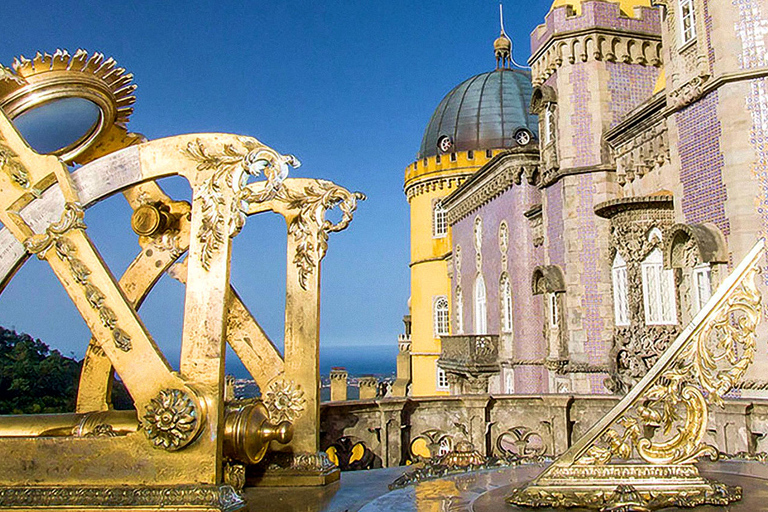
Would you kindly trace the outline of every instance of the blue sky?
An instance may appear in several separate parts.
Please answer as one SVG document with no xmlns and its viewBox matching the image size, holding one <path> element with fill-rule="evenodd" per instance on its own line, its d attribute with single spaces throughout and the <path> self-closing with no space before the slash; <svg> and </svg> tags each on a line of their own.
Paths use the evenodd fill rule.
<svg viewBox="0 0 768 512">
<path fill-rule="evenodd" d="M 347 232 L 332 234 L 323 269 L 321 347 L 396 344 L 409 292 L 408 206 L 402 191 L 403 170 L 413 160 L 430 115 L 442 97 L 461 80 L 493 68 L 492 42 L 498 35 L 498 2 L 439 1 L 153 2 L 103 1 L 45 2 L 5 0 L 0 19 L 0 62 L 9 66 L 15 56 L 64 48 L 103 52 L 135 75 L 137 103 L 128 128 L 152 139 L 192 132 L 228 132 L 254 136 L 277 150 L 294 154 L 304 163 L 291 176 L 323 178 L 368 195 Z M 29 260 L 0 297 L 0 325 L 27 332 L 68 354 L 83 356 L 89 332 L 48 267 L 41 262 Z M 281 344 L 284 305 L 285 227 L 280 217 L 252 217 L 234 243 L 232 282 L 268 334 Z M 89 234 L 118 277 L 139 250 L 129 226 L 130 211 L 120 195 L 97 205 L 86 213 Z M 178 359 L 183 295 L 182 285 L 164 277 L 141 309 L 142 318 L 171 363 Z M 523 64 L 530 54 L 529 33 L 544 18 L 550 1 L 506 1 L 505 26 L 515 45 L 514 58 Z M 187 191 L 182 182 L 167 183 L 169 193 L 181 199 Z"/>
</svg>

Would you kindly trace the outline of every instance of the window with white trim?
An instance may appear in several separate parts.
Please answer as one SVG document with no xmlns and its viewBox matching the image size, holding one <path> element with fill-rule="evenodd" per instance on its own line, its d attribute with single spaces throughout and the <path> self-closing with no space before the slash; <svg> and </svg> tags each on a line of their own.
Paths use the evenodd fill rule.
<svg viewBox="0 0 768 512">
<path fill-rule="evenodd" d="M 510 394 L 514 393 L 514 377 L 512 372 L 509 368 L 505 375 L 505 392 L 506 394 Z"/>
<path fill-rule="evenodd" d="M 559 312 L 558 299 L 557 294 L 553 292 L 548 294 L 549 302 L 549 312 L 550 328 L 557 328 L 559 323 Z"/>
<path fill-rule="evenodd" d="M 712 293 L 711 284 L 711 268 L 709 264 L 701 264 L 694 268 L 692 275 L 694 294 L 694 314 L 701 310 L 710 298 Z"/>
<path fill-rule="evenodd" d="M 486 292 L 483 276 L 479 275 L 476 280 L 475 284 L 474 311 L 474 326 L 475 334 L 487 334 L 487 315 Z"/>
<path fill-rule="evenodd" d="M 439 391 L 449 391 L 449 385 L 448 381 L 447 374 L 440 366 L 436 366 L 436 389 Z"/>
<path fill-rule="evenodd" d="M 677 323 L 676 304 L 673 273 L 671 269 L 664 269 L 662 251 L 656 247 L 641 264 L 642 285 L 645 319 L 646 325 L 672 325 Z"/>
<path fill-rule="evenodd" d="M 444 296 L 438 296 L 433 301 L 433 311 L 434 331 L 435 337 L 444 336 L 449 334 L 449 306 L 447 298 Z"/>
<path fill-rule="evenodd" d="M 694 0 L 679 0 L 679 28 L 680 32 L 681 46 L 687 45 L 689 42 L 693 41 L 696 37 L 695 21 L 694 4 Z"/>
<path fill-rule="evenodd" d="M 544 111 L 544 142 L 545 146 L 549 145 L 550 143 L 554 141 L 555 135 L 555 104 L 551 102 L 546 104 Z"/>
<path fill-rule="evenodd" d="M 613 262 L 612 269 L 613 293 L 615 321 L 615 326 L 626 326 L 630 324 L 629 318 L 628 303 L 627 272 L 627 265 L 625 261 L 617 251 Z"/>
<path fill-rule="evenodd" d="M 512 307 L 512 296 L 510 279 L 508 274 L 504 272 L 501 277 L 500 284 L 501 310 L 501 327 L 503 332 L 512 332 L 513 328 Z"/>
<path fill-rule="evenodd" d="M 436 201 L 434 205 L 433 210 L 433 238 L 442 238 L 446 236 L 447 232 L 447 224 L 445 214 L 445 210 L 440 201 Z"/>
<path fill-rule="evenodd" d="M 455 323 L 456 333 L 463 334 L 464 329 L 463 326 L 463 295 L 461 287 L 457 287 L 455 294 Z"/>
</svg>

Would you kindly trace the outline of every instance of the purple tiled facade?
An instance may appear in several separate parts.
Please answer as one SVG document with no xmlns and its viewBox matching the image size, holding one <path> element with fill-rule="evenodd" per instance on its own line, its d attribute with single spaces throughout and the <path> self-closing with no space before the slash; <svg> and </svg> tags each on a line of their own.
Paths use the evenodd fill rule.
<svg viewBox="0 0 768 512">
<path fill-rule="evenodd" d="M 474 245 L 474 223 L 479 216 L 482 220 L 482 274 L 486 285 L 487 323 L 489 333 L 500 333 L 501 304 L 499 294 L 499 283 L 503 269 L 498 235 L 500 223 L 505 219 L 509 228 L 509 245 L 507 251 L 508 271 L 513 292 L 513 334 L 515 359 L 524 360 L 541 360 L 546 357 L 546 344 L 541 330 L 542 306 L 541 297 L 532 295 L 531 275 L 542 257 L 542 248 L 533 248 L 532 234 L 524 213 L 540 202 L 540 190 L 528 185 L 512 186 L 503 194 L 457 222 L 452 227 L 453 246 L 461 246 L 461 277 L 459 282 L 455 271 L 452 286 L 454 291 L 460 284 L 463 296 L 462 314 L 465 334 L 474 334 L 474 290 L 478 272 L 476 266 L 476 251 Z M 515 375 L 515 392 L 547 392 L 548 384 L 544 367 L 540 365 L 518 366 Z"/>
<path fill-rule="evenodd" d="M 640 66 L 614 62 L 607 62 L 606 66 L 609 73 L 608 90 L 610 97 L 611 121 L 610 126 L 614 127 L 626 118 L 627 114 L 649 98 L 652 93 L 660 71 L 652 66 Z"/>
<path fill-rule="evenodd" d="M 676 120 L 679 132 L 680 178 L 683 188 L 683 194 L 681 201 L 683 214 L 687 223 L 696 223 L 713 222 L 727 237 L 730 232 L 730 224 L 725 211 L 727 194 L 722 175 L 724 163 L 719 141 L 722 135 L 721 124 L 717 115 L 718 93 L 715 91 L 676 114 Z"/>
</svg>

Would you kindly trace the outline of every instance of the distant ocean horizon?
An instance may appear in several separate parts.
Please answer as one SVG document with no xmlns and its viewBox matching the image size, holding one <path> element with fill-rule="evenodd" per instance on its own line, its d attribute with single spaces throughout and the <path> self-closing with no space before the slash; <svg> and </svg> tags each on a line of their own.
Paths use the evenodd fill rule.
<svg viewBox="0 0 768 512">
<path fill-rule="evenodd" d="M 396 358 L 398 351 L 398 344 L 394 342 L 390 345 L 331 346 L 320 346 L 320 373 L 325 376 L 329 374 L 332 367 L 345 367 L 350 377 L 366 375 L 388 376 L 394 374 L 396 370 Z M 238 378 L 247 378 L 251 377 L 239 361 L 233 361 L 233 367 L 228 368 L 228 372 Z"/>
</svg>

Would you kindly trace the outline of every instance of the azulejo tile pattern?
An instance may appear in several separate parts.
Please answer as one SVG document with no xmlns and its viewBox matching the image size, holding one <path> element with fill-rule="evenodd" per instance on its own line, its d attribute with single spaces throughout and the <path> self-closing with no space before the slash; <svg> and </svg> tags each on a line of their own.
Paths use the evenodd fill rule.
<svg viewBox="0 0 768 512">
<path fill-rule="evenodd" d="M 682 208 L 686 224 L 712 222 L 721 230 L 726 237 L 730 234 L 730 224 L 725 212 L 727 193 L 722 177 L 724 161 L 719 142 L 722 135 L 721 124 L 717 116 L 718 92 L 714 91 L 708 95 L 677 113 L 676 117 L 680 139 L 679 150 L 681 167 L 680 172 L 680 179 L 683 186 Z"/>
</svg>

